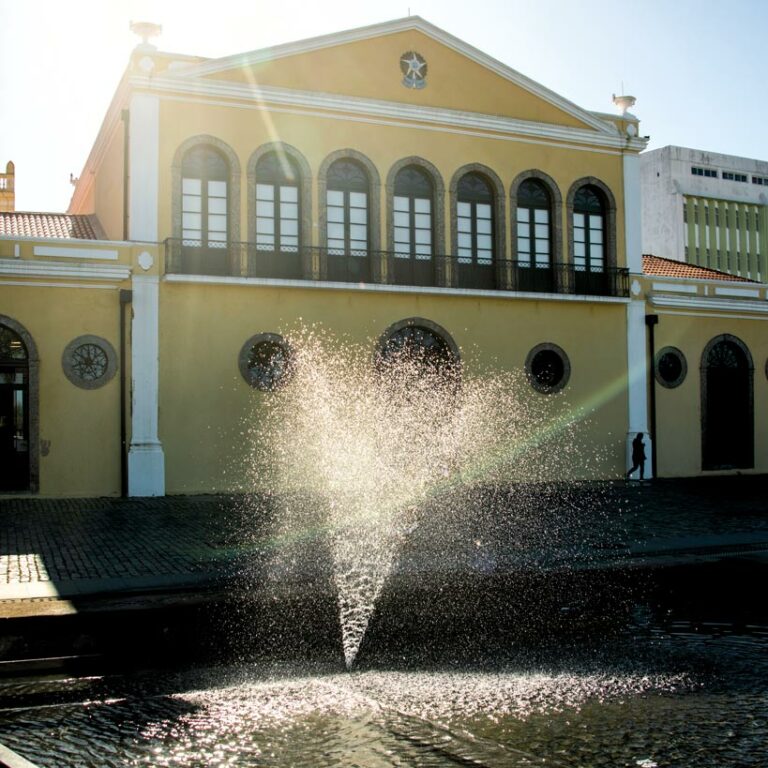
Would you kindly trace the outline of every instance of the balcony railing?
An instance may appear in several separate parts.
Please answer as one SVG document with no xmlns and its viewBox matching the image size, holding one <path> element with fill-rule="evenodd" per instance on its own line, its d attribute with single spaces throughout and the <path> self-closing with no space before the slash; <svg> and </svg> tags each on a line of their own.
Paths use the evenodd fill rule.
<svg viewBox="0 0 768 768">
<path fill-rule="evenodd" d="M 221 248 L 203 248 L 179 239 L 167 239 L 166 244 L 166 274 L 213 275 L 353 283 L 372 283 L 409 286 L 476 289 L 624 297 L 629 296 L 629 271 L 624 268 L 608 268 L 601 271 L 579 271 L 570 264 L 559 263 L 546 266 L 532 266 L 526 262 L 495 259 L 491 262 L 472 262 L 455 256 L 437 255 L 428 258 L 407 256 L 393 252 L 364 250 L 344 251 L 315 247 L 305 247 L 282 251 L 266 250 L 251 243 L 231 243 Z"/>
</svg>

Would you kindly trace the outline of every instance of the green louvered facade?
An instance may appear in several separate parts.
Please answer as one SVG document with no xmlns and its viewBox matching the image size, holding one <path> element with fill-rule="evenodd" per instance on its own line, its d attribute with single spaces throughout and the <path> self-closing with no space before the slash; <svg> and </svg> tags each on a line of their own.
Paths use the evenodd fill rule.
<svg viewBox="0 0 768 768">
<path fill-rule="evenodd" d="M 768 206 L 751 203 L 730 201 L 704 197 L 684 196 L 683 211 L 685 231 L 685 258 L 688 263 L 719 270 L 762 282 L 768 279 Z"/>
</svg>

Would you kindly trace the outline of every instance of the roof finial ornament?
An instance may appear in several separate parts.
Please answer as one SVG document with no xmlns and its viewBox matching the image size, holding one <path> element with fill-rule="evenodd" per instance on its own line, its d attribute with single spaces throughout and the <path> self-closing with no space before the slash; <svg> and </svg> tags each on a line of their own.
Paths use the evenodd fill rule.
<svg viewBox="0 0 768 768">
<path fill-rule="evenodd" d="M 619 95 L 613 94 L 613 103 L 618 107 L 621 116 L 626 115 L 629 109 L 634 106 L 636 102 L 636 97 L 629 95 Z"/>
<path fill-rule="evenodd" d="M 130 24 L 130 31 L 142 38 L 141 48 L 156 50 L 156 46 L 152 45 L 149 40 L 160 35 L 162 31 L 162 26 L 151 22 L 142 21 L 132 22 Z"/>
</svg>

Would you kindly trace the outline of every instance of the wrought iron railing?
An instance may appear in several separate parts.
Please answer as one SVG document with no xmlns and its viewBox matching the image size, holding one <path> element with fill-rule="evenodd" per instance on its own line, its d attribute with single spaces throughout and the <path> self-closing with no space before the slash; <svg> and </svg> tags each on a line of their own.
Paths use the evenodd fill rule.
<svg viewBox="0 0 768 768">
<path fill-rule="evenodd" d="M 258 247 L 252 243 L 231 243 L 223 247 L 204 248 L 193 242 L 170 238 L 166 242 L 166 274 L 214 275 L 354 283 L 375 283 L 407 286 L 455 288 L 625 297 L 629 295 L 629 271 L 623 268 L 607 268 L 601 271 L 578 270 L 571 264 L 533 265 L 521 261 L 499 260 L 480 262 L 448 255 L 437 255 L 426 258 L 379 250 L 359 250 L 345 251 L 316 247 L 293 248 L 280 251 Z"/>
</svg>

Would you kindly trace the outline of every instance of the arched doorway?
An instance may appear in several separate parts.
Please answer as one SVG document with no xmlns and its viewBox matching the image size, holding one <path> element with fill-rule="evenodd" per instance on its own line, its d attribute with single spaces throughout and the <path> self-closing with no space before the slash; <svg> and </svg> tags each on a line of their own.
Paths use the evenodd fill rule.
<svg viewBox="0 0 768 768">
<path fill-rule="evenodd" d="M 30 337 L 22 327 L 8 318 L 0 317 L 0 491 L 9 492 L 37 490 L 37 458 L 36 420 L 37 362 L 35 349 Z"/>
<path fill-rule="evenodd" d="M 701 367 L 702 428 L 702 469 L 707 470 L 749 468 L 754 467 L 753 363 L 748 349 L 741 340 L 728 334 L 724 334 L 711 340 L 703 352 Z"/>
</svg>

